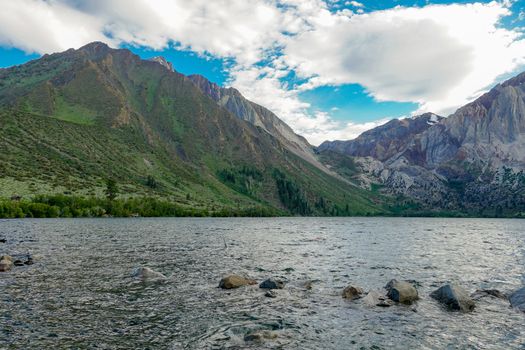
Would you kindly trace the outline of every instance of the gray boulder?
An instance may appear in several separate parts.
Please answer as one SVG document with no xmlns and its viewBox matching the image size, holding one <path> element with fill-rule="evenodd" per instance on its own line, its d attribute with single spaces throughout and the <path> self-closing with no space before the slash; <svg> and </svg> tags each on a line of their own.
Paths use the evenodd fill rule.
<svg viewBox="0 0 525 350">
<path fill-rule="evenodd" d="M 387 296 L 393 301 L 409 305 L 419 299 L 418 293 L 416 288 L 410 283 L 405 281 L 398 281 L 393 279 L 386 285 L 385 289 L 387 290 Z"/>
<path fill-rule="evenodd" d="M 510 295 L 509 300 L 511 304 L 512 307 L 517 309 L 520 311 L 525 312 L 525 287 L 522 288 L 517 290 Z"/>
<path fill-rule="evenodd" d="M 265 289 L 283 289 L 285 285 L 285 282 L 279 279 L 271 278 L 269 278 L 261 283 L 259 286 L 260 288 Z"/>
<path fill-rule="evenodd" d="M 452 284 L 448 284 L 441 287 L 430 294 L 430 296 L 447 307 L 448 309 L 453 310 L 464 312 L 468 312 L 473 310 L 475 306 L 475 302 L 471 299 L 469 295 L 464 289 L 459 286 Z"/>
<path fill-rule="evenodd" d="M 370 306 L 389 307 L 393 305 L 393 304 L 392 300 L 391 300 L 384 295 L 376 291 L 370 291 L 362 300 L 365 305 Z"/>
<path fill-rule="evenodd" d="M 342 293 L 342 297 L 346 299 L 352 300 L 360 298 L 364 292 L 365 291 L 361 288 L 356 286 L 350 285 L 344 289 Z"/>
<path fill-rule="evenodd" d="M 138 267 L 133 271 L 132 276 L 143 281 L 153 281 L 166 280 L 167 278 L 166 276 L 159 272 L 153 270 L 147 267 Z"/>
</svg>

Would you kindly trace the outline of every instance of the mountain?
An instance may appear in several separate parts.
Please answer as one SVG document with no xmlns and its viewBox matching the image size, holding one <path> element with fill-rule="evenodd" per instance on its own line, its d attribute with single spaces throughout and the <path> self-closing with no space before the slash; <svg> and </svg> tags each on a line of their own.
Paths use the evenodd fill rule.
<svg viewBox="0 0 525 350">
<path fill-rule="evenodd" d="M 397 119 L 393 119 L 385 124 L 365 132 L 355 139 L 347 141 L 326 141 L 319 146 L 318 150 L 322 152 L 328 150 L 357 157 L 364 157 L 369 156 L 384 161 L 405 150 L 413 139 L 444 118 L 431 113 L 427 113 L 413 118 Z"/>
<path fill-rule="evenodd" d="M 201 75 L 190 75 L 188 78 L 195 83 L 203 93 L 241 119 L 247 121 L 256 126 L 259 127 L 278 139 L 290 151 L 321 169 L 326 170 L 316 157 L 312 147 L 305 138 L 295 133 L 291 128 L 268 109 L 248 100 L 237 90 L 233 88 L 223 88 L 211 82 Z"/>
<path fill-rule="evenodd" d="M 356 165 L 362 187 L 383 186 L 383 193 L 406 196 L 430 209 L 456 210 L 484 215 L 500 215 L 506 213 L 525 212 L 525 72 L 497 86 L 476 100 L 459 109 L 449 117 L 442 118 L 429 114 L 410 119 L 395 120 L 367 132 L 354 140 L 342 142 L 325 142 L 319 148 L 319 152 L 335 151 L 339 154 L 351 157 Z"/>
<path fill-rule="evenodd" d="M 60 193 L 80 195 L 102 196 L 107 178 L 117 180 L 122 197 L 153 196 L 191 207 L 208 209 L 259 207 L 290 214 L 312 215 L 385 214 L 381 196 L 373 195 L 334 176 L 318 162 L 308 143 L 268 110 L 244 99 L 236 90 L 213 88 L 221 95 L 219 99 L 209 90 L 203 89 L 204 80 L 180 74 L 162 57 L 144 61 L 126 49 L 112 49 L 103 43 L 95 42 L 78 49 L 47 55 L 22 65 L 0 70 L 0 196 L 48 194 Z"/>
</svg>

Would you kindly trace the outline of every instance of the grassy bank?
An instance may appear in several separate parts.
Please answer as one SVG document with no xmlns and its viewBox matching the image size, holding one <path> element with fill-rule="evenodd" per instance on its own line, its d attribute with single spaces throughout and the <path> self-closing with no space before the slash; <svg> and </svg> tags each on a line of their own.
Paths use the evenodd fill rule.
<svg viewBox="0 0 525 350">
<path fill-rule="evenodd" d="M 222 208 L 200 209 L 186 207 L 176 203 L 150 197 L 139 197 L 124 199 L 115 199 L 111 200 L 106 198 L 70 196 L 60 195 L 39 196 L 29 199 L 14 200 L 0 199 L 0 218 L 59 218 L 82 217 L 132 217 L 136 216 L 147 217 L 202 217 L 206 216 L 219 217 L 237 217 L 244 216 L 259 217 L 284 215 L 283 213 L 272 208 L 257 206 L 241 208 Z"/>
<path fill-rule="evenodd" d="M 110 199 L 102 197 L 88 197 L 64 195 L 40 195 L 31 198 L 17 199 L 0 199 L 0 218 L 61 218 L 84 217 L 266 217 L 289 216 L 290 213 L 266 206 L 236 207 L 238 208 L 226 207 L 197 208 L 166 200 L 152 197 L 139 197 Z M 413 208 L 389 207 L 383 214 L 369 214 L 364 216 L 417 217 L 484 218 L 525 218 L 525 213 L 496 213 L 489 211 L 481 213 L 466 213 L 455 211 L 436 211 Z M 328 216 L 350 216 L 342 213 L 332 213 Z"/>
</svg>

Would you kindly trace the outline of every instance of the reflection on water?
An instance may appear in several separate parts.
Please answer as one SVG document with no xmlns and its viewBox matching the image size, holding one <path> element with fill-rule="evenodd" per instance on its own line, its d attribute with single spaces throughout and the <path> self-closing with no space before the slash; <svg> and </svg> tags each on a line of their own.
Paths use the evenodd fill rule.
<svg viewBox="0 0 525 350">
<path fill-rule="evenodd" d="M 93 219 L 0 221 L 0 237 L 6 237 L 8 242 L 0 245 L 0 254 L 34 254 L 35 265 L 14 268 L 12 272 L 0 274 L 0 348 L 26 349 L 61 348 L 241 349 L 250 348 L 313 349 L 385 349 L 397 348 L 440 349 L 447 348 L 502 349 L 525 348 L 525 314 L 513 311 L 505 300 L 486 298 L 479 302 L 474 312 L 469 314 L 449 313 L 427 295 L 446 281 L 458 282 L 471 292 L 481 288 L 495 288 L 508 292 L 522 286 L 525 269 L 524 220 L 368 218 L 190 219 L 172 219 Z M 366 289 L 380 289 L 392 278 L 417 280 L 421 298 L 415 307 L 370 308 L 357 301 L 351 302 L 341 299 L 340 292 L 351 282 Z M 260 281 L 271 276 L 280 276 L 288 281 L 284 290 L 277 291 L 278 298 L 267 298 L 257 286 L 225 291 L 217 288 L 220 278 L 231 273 L 244 274 Z M 143 264 L 171 277 L 164 283 L 142 283 L 129 277 L 134 268 Z M 258 330 L 269 330 L 271 335 L 260 341 L 244 341 L 245 335 Z M 311 280 L 312 289 L 303 287 Z"/>
</svg>

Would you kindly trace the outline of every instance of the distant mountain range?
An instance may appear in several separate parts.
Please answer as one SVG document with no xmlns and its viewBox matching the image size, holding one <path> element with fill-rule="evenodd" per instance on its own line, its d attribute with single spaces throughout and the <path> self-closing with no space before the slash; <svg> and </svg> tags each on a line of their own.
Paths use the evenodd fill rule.
<svg viewBox="0 0 525 350">
<path fill-rule="evenodd" d="M 356 173 L 351 178 L 365 188 L 381 186 L 383 193 L 410 198 L 426 207 L 475 213 L 479 215 L 500 215 L 504 213 L 525 212 L 525 72 L 497 86 L 476 100 L 461 108 L 447 118 L 426 114 L 413 118 L 393 121 L 364 133 L 354 140 L 325 142 L 318 149 L 319 153 L 333 152 L 352 157 L 357 166 Z"/>
<path fill-rule="evenodd" d="M 160 56 L 144 61 L 126 49 L 114 49 L 96 41 L 79 49 L 45 56 L 22 65 L 0 70 L 0 197 L 61 193 L 88 196 L 103 196 L 106 179 L 116 180 L 124 197 L 151 196 L 166 199 L 187 207 L 204 208 L 212 212 L 224 208 L 263 207 L 282 214 L 309 215 L 471 215 L 506 216 L 525 215 L 525 73 L 505 82 L 447 118 L 430 113 L 407 119 L 396 119 L 364 133 L 354 140 L 325 142 L 316 149 L 269 110 L 244 98 L 237 89 L 220 87 L 199 75 L 185 76 L 175 71 L 170 63 Z"/>
<path fill-rule="evenodd" d="M 262 207 L 284 214 L 307 215 L 373 215 L 390 213 L 388 205 L 379 193 L 373 195 L 333 172 L 320 162 L 311 145 L 267 109 L 247 100 L 237 90 L 220 88 L 199 76 L 187 77 L 179 73 L 162 57 L 144 61 L 126 49 L 113 49 L 101 42 L 95 42 L 78 49 L 44 56 L 25 64 L 0 70 L 0 197 L 63 193 L 68 195 L 103 196 L 106 180 L 112 178 L 118 183 L 121 197 L 150 196 L 166 199 L 184 206 L 208 209 Z"/>
</svg>

